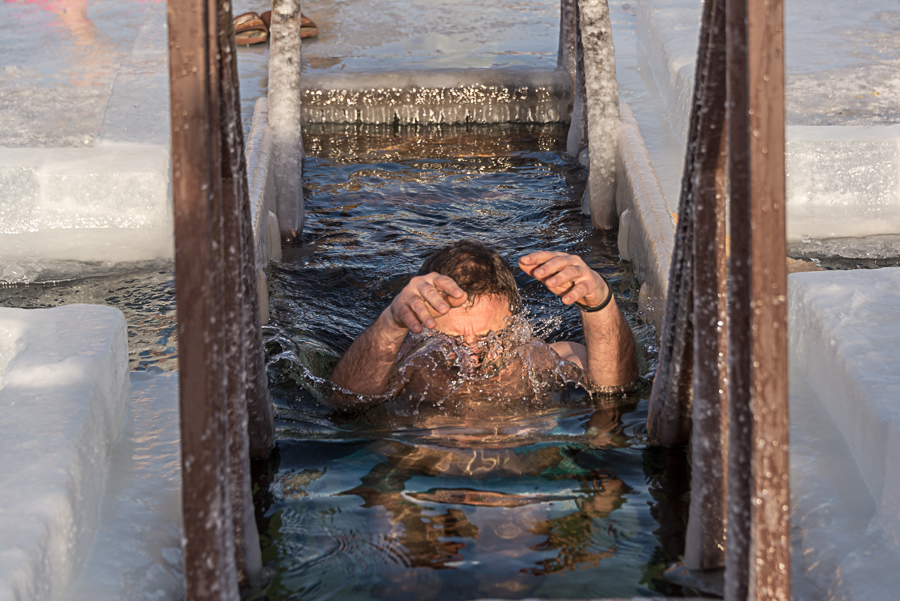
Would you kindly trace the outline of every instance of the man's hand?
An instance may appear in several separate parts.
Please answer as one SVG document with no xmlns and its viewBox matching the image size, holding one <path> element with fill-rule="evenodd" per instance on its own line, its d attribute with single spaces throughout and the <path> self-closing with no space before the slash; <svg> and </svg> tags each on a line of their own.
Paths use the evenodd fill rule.
<svg viewBox="0 0 900 601">
<path fill-rule="evenodd" d="M 613 299 L 604 309 L 594 312 L 581 312 L 585 336 L 585 346 L 569 341 L 557 342 L 550 345 L 561 357 L 582 367 L 595 388 L 601 390 L 632 385 L 637 377 L 636 357 L 632 332 Z M 523 271 L 541 282 L 567 305 L 578 302 L 589 307 L 595 307 L 603 303 L 609 293 L 608 285 L 598 273 L 588 267 L 580 257 L 560 252 L 539 251 L 520 258 L 519 265 Z"/>
<path fill-rule="evenodd" d="M 550 291 L 560 297 L 567 306 L 579 301 L 586 306 L 597 306 L 607 298 L 608 292 L 607 284 L 599 274 L 587 266 L 581 257 L 561 252 L 539 251 L 519 258 L 519 266 L 527 274 L 542 282 Z"/>
<path fill-rule="evenodd" d="M 345 390 L 364 395 L 379 395 L 385 392 L 401 346 L 409 331 L 420 333 L 424 327 L 433 328 L 437 325 L 434 318 L 448 313 L 451 309 L 466 304 L 467 295 L 452 278 L 434 273 L 413 277 L 370 327 L 365 330 L 353 343 L 334 368 L 331 378 L 332 382 Z M 345 408 L 359 404 L 358 400 L 336 395 L 330 401 L 333 406 Z"/>
<path fill-rule="evenodd" d="M 435 273 L 430 273 L 423 276 L 415 276 L 394 299 L 385 312 L 390 324 L 399 329 L 407 329 L 419 334 L 424 327 L 433 328 L 437 325 L 434 318 L 444 315 L 452 309 L 465 304 L 467 295 L 452 278 Z"/>
</svg>

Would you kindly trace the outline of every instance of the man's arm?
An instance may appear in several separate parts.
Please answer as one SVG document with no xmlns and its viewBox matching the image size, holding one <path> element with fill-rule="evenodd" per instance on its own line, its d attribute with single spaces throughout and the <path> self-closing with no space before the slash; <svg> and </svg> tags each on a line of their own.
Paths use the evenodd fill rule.
<svg viewBox="0 0 900 601">
<path fill-rule="evenodd" d="M 331 381 L 338 386 L 355 394 L 372 395 L 383 394 L 387 389 L 392 370 L 396 362 L 398 353 L 408 332 L 420 333 L 424 327 L 434 328 L 436 324 L 434 317 L 446 314 L 451 308 L 460 306 L 466 302 L 467 295 L 451 278 L 434 273 L 414 277 L 368 329 L 363 332 L 351 345 L 336 365 L 331 376 Z"/>
<path fill-rule="evenodd" d="M 593 385 L 599 387 L 618 387 L 631 383 L 638 376 L 635 349 L 632 332 L 613 298 L 604 309 L 594 312 L 580 311 L 584 327 L 586 346 L 571 342 L 554 343 L 553 347 L 563 358 L 574 362 L 582 367 Z M 600 305 L 608 295 L 608 286 L 600 275 L 588 267 L 580 257 L 560 252 L 539 251 L 522 257 L 518 263 L 524 272 L 542 282 L 550 291 L 561 297 L 563 304 L 570 305 L 579 302 L 590 307 Z"/>
</svg>

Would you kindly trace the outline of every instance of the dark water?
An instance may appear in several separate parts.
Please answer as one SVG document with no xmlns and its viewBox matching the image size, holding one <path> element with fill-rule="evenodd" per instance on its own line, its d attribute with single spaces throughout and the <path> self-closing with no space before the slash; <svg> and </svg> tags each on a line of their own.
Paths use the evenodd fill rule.
<svg viewBox="0 0 900 601">
<path fill-rule="evenodd" d="M 177 330 L 174 279 L 171 262 L 148 262 L 128 271 L 120 271 L 75 279 L 25 285 L 0 286 L 0 306 L 33 309 L 42 309 L 77 303 L 109 305 L 122 311 L 126 319 L 129 350 L 129 370 L 154 369 L 177 370 Z"/>
<path fill-rule="evenodd" d="M 662 570 L 682 552 L 687 501 L 685 452 L 647 447 L 644 428 L 649 381 L 654 365 L 653 330 L 636 316 L 636 286 L 627 265 L 618 261 L 614 236 L 593 231 L 578 209 L 585 173 L 563 155 L 565 130 L 543 126 L 393 131 L 322 128 L 305 133 L 307 221 L 301 245 L 286 250 L 283 262 L 271 270 L 272 323 L 264 331 L 279 437 L 277 456 L 269 466 L 256 466 L 260 476 L 257 500 L 267 582 L 253 598 L 284 599 L 349 599 L 592 598 L 682 593 L 662 577 Z M 464 236 L 495 245 L 513 264 L 520 255 L 543 248 L 577 253 L 609 280 L 634 329 L 641 355 L 642 382 L 635 394 L 593 398 L 573 387 L 538 409 L 499 408 L 466 418 L 439 414 L 395 416 L 379 407 L 355 416 L 333 416 L 320 402 L 323 382 L 337 358 L 390 301 L 431 251 Z M 535 334 L 549 341 L 583 339 L 578 313 L 520 272 L 516 275 Z"/>
</svg>

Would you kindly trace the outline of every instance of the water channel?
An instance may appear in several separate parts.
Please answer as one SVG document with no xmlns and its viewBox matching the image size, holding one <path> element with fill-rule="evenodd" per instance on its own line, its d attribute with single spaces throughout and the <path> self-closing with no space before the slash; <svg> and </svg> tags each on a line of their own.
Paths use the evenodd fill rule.
<svg viewBox="0 0 900 601">
<path fill-rule="evenodd" d="M 594 231 L 578 209 L 585 173 L 564 154 L 565 126 L 521 126 L 400 129 L 322 126 L 304 132 L 307 221 L 301 244 L 288 250 L 271 272 L 272 321 L 264 330 L 279 435 L 278 454 L 256 500 L 268 580 L 258 599 L 414 599 L 623 597 L 681 592 L 662 577 L 662 570 L 682 552 L 687 494 L 684 452 L 647 447 L 644 428 L 649 382 L 654 368 L 655 332 L 636 313 L 636 287 L 628 265 L 619 261 L 614 235 Z M 517 256 L 543 248 L 577 253 L 606 277 L 618 295 L 641 348 L 642 383 L 634 394 L 592 398 L 579 389 L 567 390 L 537 408 L 509 406 L 462 419 L 433 412 L 400 416 L 376 407 L 359 415 L 335 416 L 322 404 L 323 382 L 337 358 L 390 301 L 431 251 L 465 236 L 493 244 L 513 265 Z M 579 312 L 563 305 L 538 283 L 519 272 L 517 278 L 535 334 L 550 341 L 582 338 Z"/>
</svg>

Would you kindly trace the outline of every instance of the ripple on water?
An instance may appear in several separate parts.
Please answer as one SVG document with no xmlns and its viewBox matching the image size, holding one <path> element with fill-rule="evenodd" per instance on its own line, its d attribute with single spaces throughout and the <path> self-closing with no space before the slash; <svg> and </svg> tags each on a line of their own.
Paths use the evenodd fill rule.
<svg viewBox="0 0 900 601">
<path fill-rule="evenodd" d="M 682 552 L 687 478 L 683 456 L 647 447 L 644 429 L 648 381 L 626 396 L 593 398 L 575 385 L 580 374 L 557 370 L 552 382 L 528 380 L 526 394 L 499 389 L 490 401 L 464 388 L 481 385 L 532 350 L 531 335 L 549 341 L 583 339 L 579 314 L 516 269 L 525 311 L 505 329 L 471 345 L 432 332 L 410 337 L 404 360 L 408 367 L 420 362 L 435 369 L 417 383 L 435 395 L 401 391 L 358 415 L 332 414 L 321 400 L 329 393 L 327 378 L 337 358 L 403 287 L 429 253 L 465 236 L 493 244 L 514 265 L 521 254 L 546 249 L 579 253 L 611 283 L 641 346 L 643 375 L 654 370 L 653 330 L 636 315 L 635 286 L 628 266 L 618 260 L 614 235 L 593 231 L 579 208 L 585 173 L 564 156 L 565 130 L 560 127 L 364 128 L 320 126 L 305 133 L 306 158 L 304 172 L 308 220 L 300 246 L 285 249 L 284 260 L 271 270 L 272 320 L 265 332 L 271 386 L 279 427 L 278 464 L 267 492 L 257 497 L 265 514 L 260 525 L 267 562 L 268 584 L 257 593 L 273 598 L 344 599 L 592 598 L 680 593 L 662 577 L 662 570 Z"/>
</svg>

